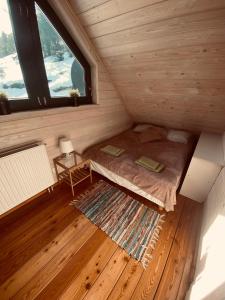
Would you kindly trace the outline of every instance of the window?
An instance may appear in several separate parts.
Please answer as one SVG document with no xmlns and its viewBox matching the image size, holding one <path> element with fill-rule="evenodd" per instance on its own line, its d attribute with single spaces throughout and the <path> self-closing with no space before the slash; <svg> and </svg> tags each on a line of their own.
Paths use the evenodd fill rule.
<svg viewBox="0 0 225 300">
<path fill-rule="evenodd" d="M 69 106 L 73 105 L 73 101 L 69 95 L 70 90 L 73 88 L 78 89 L 80 93 L 78 100 L 80 105 L 91 103 L 91 73 L 90 66 L 85 58 L 56 15 L 46 1 L 36 0 L 0 0 L 0 90 L 6 93 L 10 101 L 10 106 L 12 111 L 16 111 L 36 109 L 50 107 Z"/>
<path fill-rule="evenodd" d="M 12 99 L 28 98 L 23 76 L 18 57 L 13 33 L 11 24 L 10 19 L 7 2 L 3 0 L 4 1 L 0 1 L 0 62 L 0 89 Z"/>
<path fill-rule="evenodd" d="M 56 30 L 52 25 L 46 16 L 42 11 L 37 4 L 35 6 L 42 49 L 42 53 L 44 58 L 44 62 L 48 80 L 48 84 L 51 96 L 51 97 L 64 96 L 68 96 L 69 91 L 74 87 L 78 89 L 82 97 L 86 95 L 85 88 L 85 70 L 73 54 Z"/>
</svg>

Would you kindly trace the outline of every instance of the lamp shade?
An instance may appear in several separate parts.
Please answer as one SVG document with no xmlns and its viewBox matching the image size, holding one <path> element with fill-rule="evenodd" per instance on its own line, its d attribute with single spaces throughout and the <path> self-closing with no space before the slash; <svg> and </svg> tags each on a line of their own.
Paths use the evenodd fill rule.
<svg viewBox="0 0 225 300">
<path fill-rule="evenodd" d="M 67 154 L 73 151 L 74 150 L 73 145 L 71 141 L 72 140 L 70 140 L 66 138 L 62 138 L 61 140 L 60 138 L 60 144 L 59 142 L 60 150 L 61 152 Z"/>
</svg>

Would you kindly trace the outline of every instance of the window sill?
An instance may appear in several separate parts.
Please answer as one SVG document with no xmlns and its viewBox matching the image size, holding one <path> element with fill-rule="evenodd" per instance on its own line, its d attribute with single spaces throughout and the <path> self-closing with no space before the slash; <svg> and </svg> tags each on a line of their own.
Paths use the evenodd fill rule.
<svg viewBox="0 0 225 300">
<path fill-rule="evenodd" d="M 8 122 L 12 121 L 28 119 L 33 118 L 46 116 L 51 115 L 61 114 L 68 113 L 98 108 L 99 104 L 94 103 L 92 104 L 82 105 L 75 107 L 66 107 L 52 108 L 48 108 L 39 110 L 27 111 L 21 112 L 17 112 L 7 115 L 0 115 L 0 123 L 4 122 Z"/>
</svg>

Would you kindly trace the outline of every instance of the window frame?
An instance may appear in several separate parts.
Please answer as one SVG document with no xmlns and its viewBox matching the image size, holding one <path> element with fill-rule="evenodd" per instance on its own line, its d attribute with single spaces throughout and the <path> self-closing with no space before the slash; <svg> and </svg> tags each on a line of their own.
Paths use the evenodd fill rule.
<svg viewBox="0 0 225 300">
<path fill-rule="evenodd" d="M 92 104 L 91 67 L 76 43 L 71 36 L 52 8 L 47 1 L 41 0 L 8 0 L 8 3 L 14 36 L 16 49 L 28 95 L 28 98 L 24 99 L 19 98 L 17 99 L 9 100 L 11 112 L 25 111 L 28 110 L 44 109 L 67 106 L 74 106 L 74 100 L 70 97 L 51 97 L 48 85 L 48 81 L 45 68 L 41 45 L 37 20 L 35 9 L 35 2 L 47 17 L 84 69 L 85 75 L 85 86 L 86 96 L 78 97 L 78 105 Z M 31 61 L 27 59 L 30 50 L 32 53 L 32 57 Z M 29 39 L 24 38 L 25 35 L 29 35 Z M 35 62 L 35 68 L 31 66 Z M 31 38 L 33 42 L 31 47 Z"/>
</svg>

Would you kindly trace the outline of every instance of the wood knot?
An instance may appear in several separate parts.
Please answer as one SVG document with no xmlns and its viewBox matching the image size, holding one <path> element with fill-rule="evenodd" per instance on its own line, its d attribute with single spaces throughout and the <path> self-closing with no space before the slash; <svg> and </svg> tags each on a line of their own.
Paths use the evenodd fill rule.
<svg viewBox="0 0 225 300">
<path fill-rule="evenodd" d="M 129 260 L 130 259 L 126 256 L 123 257 L 125 258 L 123 258 L 125 262 L 128 262 Z"/>
<path fill-rule="evenodd" d="M 85 287 L 88 291 L 91 287 L 91 284 L 89 283 L 88 282 L 85 286 Z"/>
<path fill-rule="evenodd" d="M 135 266 L 132 267 L 131 274 L 134 274 L 137 268 L 136 264 Z"/>
</svg>

